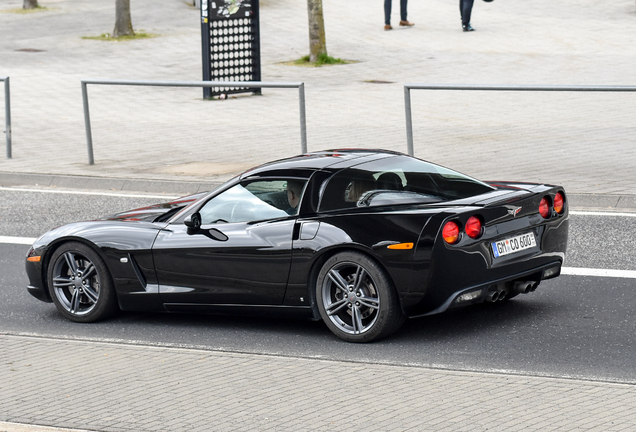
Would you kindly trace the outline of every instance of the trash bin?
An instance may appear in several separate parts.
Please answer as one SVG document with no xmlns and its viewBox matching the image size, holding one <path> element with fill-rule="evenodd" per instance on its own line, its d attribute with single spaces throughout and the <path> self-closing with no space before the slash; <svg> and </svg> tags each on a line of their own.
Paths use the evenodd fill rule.
<svg viewBox="0 0 636 432">
<path fill-rule="evenodd" d="M 259 18 L 259 5 L 258 0 L 201 0 L 201 8 L 203 75 L 203 81 L 261 81 Z M 213 87 L 204 89 L 204 98 L 210 98 L 224 94 L 241 93 L 251 92 L 257 94 L 261 94 L 261 89 L 238 87 Z"/>
</svg>

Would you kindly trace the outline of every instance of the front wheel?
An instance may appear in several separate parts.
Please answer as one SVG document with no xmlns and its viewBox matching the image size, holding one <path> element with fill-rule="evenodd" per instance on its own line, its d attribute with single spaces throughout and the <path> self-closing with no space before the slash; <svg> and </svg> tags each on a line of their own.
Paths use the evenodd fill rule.
<svg viewBox="0 0 636 432">
<path fill-rule="evenodd" d="M 70 242 L 62 245 L 52 255 L 48 271 L 48 284 L 51 297 L 59 311 L 68 319 L 78 322 L 92 322 L 106 318 L 117 310 L 117 301 L 114 287 L 107 267 L 97 252 L 85 244 L 77 242 Z"/>
<path fill-rule="evenodd" d="M 324 322 L 335 335 L 348 342 L 368 342 L 389 336 L 401 327 L 405 318 L 401 310 L 397 296 L 390 280 L 383 269 L 369 257 L 361 253 L 352 251 L 338 253 L 326 261 L 318 276 L 316 286 L 316 297 L 319 311 Z"/>
</svg>

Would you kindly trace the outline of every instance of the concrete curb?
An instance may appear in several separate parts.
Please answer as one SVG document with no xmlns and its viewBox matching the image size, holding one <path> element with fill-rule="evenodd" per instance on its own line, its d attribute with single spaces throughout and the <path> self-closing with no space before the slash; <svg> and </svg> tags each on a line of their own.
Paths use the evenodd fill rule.
<svg viewBox="0 0 636 432">
<path fill-rule="evenodd" d="M 138 179 L 128 179 L 120 178 L 62 175 L 34 174 L 0 172 L 0 186 L 35 186 L 80 189 L 106 190 L 113 191 L 177 194 L 186 194 L 208 191 L 220 186 L 222 182 L 173 181 Z"/>
</svg>

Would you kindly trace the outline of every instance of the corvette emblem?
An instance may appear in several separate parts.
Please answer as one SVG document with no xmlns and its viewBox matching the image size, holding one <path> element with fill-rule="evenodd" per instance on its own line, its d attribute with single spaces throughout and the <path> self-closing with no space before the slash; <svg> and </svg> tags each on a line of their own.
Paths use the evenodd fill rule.
<svg viewBox="0 0 636 432">
<path fill-rule="evenodd" d="M 509 208 L 508 213 L 514 217 L 521 211 L 522 207 L 515 207 L 517 208 L 510 209 Z"/>
</svg>

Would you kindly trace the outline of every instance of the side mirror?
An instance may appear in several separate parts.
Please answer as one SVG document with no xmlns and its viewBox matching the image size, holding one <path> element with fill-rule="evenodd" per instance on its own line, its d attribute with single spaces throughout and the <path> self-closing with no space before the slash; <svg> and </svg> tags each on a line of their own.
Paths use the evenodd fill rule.
<svg viewBox="0 0 636 432">
<path fill-rule="evenodd" d="M 199 213 L 198 212 L 193 214 L 189 215 L 184 219 L 184 223 L 188 228 L 196 231 L 197 230 L 201 227 L 201 217 Z"/>
</svg>

